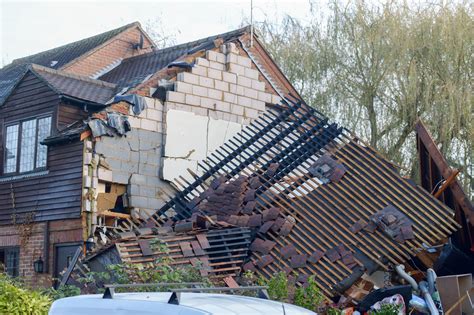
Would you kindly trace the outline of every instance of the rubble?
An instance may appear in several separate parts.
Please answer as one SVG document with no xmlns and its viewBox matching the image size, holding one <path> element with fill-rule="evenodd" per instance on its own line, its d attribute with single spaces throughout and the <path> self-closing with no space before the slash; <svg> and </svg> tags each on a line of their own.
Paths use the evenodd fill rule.
<svg viewBox="0 0 474 315">
<path fill-rule="evenodd" d="M 148 219 L 134 218 L 120 228 L 124 231 L 109 240 L 116 248 L 121 260 L 131 263 L 152 263 L 156 258 L 168 254 L 154 249 L 153 244 L 165 244 L 176 263 L 199 266 L 202 274 L 233 287 L 237 286 L 242 272 L 251 271 L 266 279 L 281 270 L 303 286 L 312 276 L 328 302 L 341 300 L 339 307 L 360 307 L 370 295 L 378 298 L 368 307 L 378 308 L 387 303 L 402 305 L 400 312 L 416 306 L 424 310 L 432 308 L 430 297 L 437 301 L 432 277 L 407 293 L 406 278 L 411 282 L 412 277 L 398 267 L 418 256 L 426 249 L 441 245 L 458 227 L 453 211 L 401 177 L 383 157 L 343 128 L 329 123 L 326 117 L 300 102 L 287 100 L 286 107 L 262 116 L 217 150 L 198 166 L 203 170 L 198 174 L 190 173 L 194 181 L 176 184 L 182 188 Z M 371 294 L 381 289 L 370 278 L 377 269 L 391 278 L 382 295 Z M 417 294 L 411 297 L 412 290 Z"/>
</svg>

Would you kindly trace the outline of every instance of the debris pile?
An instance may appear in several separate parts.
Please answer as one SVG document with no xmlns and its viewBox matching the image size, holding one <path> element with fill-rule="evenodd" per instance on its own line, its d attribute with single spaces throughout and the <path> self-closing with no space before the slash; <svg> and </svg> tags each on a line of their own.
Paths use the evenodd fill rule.
<svg viewBox="0 0 474 315">
<path fill-rule="evenodd" d="M 421 312 L 432 311 L 429 295 L 436 304 L 432 273 L 428 272 L 427 289 L 420 272 L 416 281 L 399 266 L 417 259 L 418 265 L 427 260 L 427 249 L 437 249 L 459 226 L 454 218 L 453 211 L 432 196 L 398 174 L 391 163 L 348 131 L 328 121 L 325 116 L 298 101 L 287 100 L 285 107 L 267 112 L 200 164 L 201 173 L 190 172 L 194 182 L 179 178 L 174 183 L 179 190 L 166 204 L 147 220 L 139 219 L 125 221 L 121 228 L 122 232 L 108 242 L 117 248 L 121 261 L 141 263 L 153 262 L 159 254 L 150 245 L 157 240 L 170 248 L 170 255 L 180 264 L 200 265 L 202 273 L 213 279 L 235 278 L 237 283 L 242 272 L 250 271 L 267 279 L 279 272 L 285 272 L 290 280 L 305 287 L 310 277 L 317 283 L 328 304 L 336 303 L 337 307 L 384 308 L 384 304 L 402 305 L 400 312 L 414 308 Z M 388 279 L 380 282 L 380 274 Z"/>
</svg>

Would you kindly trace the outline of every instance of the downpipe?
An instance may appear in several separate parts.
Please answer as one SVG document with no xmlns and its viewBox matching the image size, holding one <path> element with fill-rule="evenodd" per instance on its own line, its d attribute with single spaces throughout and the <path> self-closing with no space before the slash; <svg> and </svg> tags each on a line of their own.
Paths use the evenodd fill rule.
<svg viewBox="0 0 474 315">
<path fill-rule="evenodd" d="M 415 279 L 405 272 L 405 266 L 403 265 L 398 265 L 394 267 L 396 268 L 395 269 L 397 273 L 397 274 L 405 280 L 412 286 L 413 290 L 418 291 L 418 285 Z"/>
<path fill-rule="evenodd" d="M 431 315 L 438 315 L 440 314 L 437 307 L 436 306 L 429 291 L 429 286 L 428 282 L 424 281 L 421 281 L 419 285 L 420 290 L 423 296 L 426 303 L 427 307 L 429 310 Z"/>
</svg>

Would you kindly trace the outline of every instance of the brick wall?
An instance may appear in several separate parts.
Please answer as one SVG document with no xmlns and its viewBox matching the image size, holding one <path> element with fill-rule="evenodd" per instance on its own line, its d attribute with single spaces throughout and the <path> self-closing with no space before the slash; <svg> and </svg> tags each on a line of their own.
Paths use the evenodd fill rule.
<svg viewBox="0 0 474 315">
<path fill-rule="evenodd" d="M 82 242 L 82 227 L 80 219 L 73 219 L 69 220 L 49 221 L 49 250 L 48 273 L 38 274 L 34 272 L 33 262 L 41 256 L 44 261 L 44 242 L 46 222 L 37 223 L 33 224 L 30 235 L 26 241 L 19 233 L 19 226 L 4 226 L 0 227 L 0 247 L 13 246 L 20 247 L 19 274 L 26 283 L 34 287 L 49 287 L 52 283 L 52 277 L 54 265 L 54 245 L 65 243 L 71 243 Z"/>
<path fill-rule="evenodd" d="M 123 59 L 152 51 L 150 50 L 151 42 L 144 36 L 144 49 L 138 50 L 132 48 L 132 45 L 139 42 L 141 31 L 138 27 L 134 27 L 120 34 L 98 49 L 87 55 L 83 56 L 62 68 L 64 71 L 87 76 L 96 77 L 105 70 L 117 64 Z"/>
</svg>

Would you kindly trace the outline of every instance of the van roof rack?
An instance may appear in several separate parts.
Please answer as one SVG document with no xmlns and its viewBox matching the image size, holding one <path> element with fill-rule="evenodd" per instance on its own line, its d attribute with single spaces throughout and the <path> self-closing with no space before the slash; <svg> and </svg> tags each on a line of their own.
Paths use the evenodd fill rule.
<svg viewBox="0 0 474 315">
<path fill-rule="evenodd" d="M 203 292 L 223 292 L 246 291 L 257 291 L 257 297 L 264 299 L 270 299 L 267 290 L 269 286 L 245 286 L 232 288 L 228 287 L 200 287 L 206 284 L 202 282 L 188 282 L 184 283 L 155 283 L 133 284 L 108 284 L 104 285 L 105 291 L 102 298 L 105 299 L 114 299 L 115 289 L 118 288 L 130 288 L 153 287 L 161 287 L 184 286 L 189 286 L 185 288 L 177 288 L 168 290 L 172 293 L 168 301 L 168 304 L 180 305 L 179 304 L 181 293 L 196 292 L 194 293 Z"/>
<path fill-rule="evenodd" d="M 131 288 L 154 287 L 160 287 L 183 286 L 202 286 L 206 284 L 203 282 L 185 282 L 183 283 L 145 283 L 135 284 L 137 283 L 131 284 L 105 284 L 104 286 L 105 290 L 102 298 L 105 299 L 113 299 L 115 293 L 115 289 L 118 288 Z"/>
<path fill-rule="evenodd" d="M 172 304 L 179 305 L 181 293 L 196 292 L 223 292 L 246 291 L 257 291 L 258 298 L 266 299 L 270 299 L 267 290 L 269 286 L 243 286 L 241 287 L 237 287 L 233 288 L 227 287 L 218 287 L 196 288 L 189 288 L 175 289 L 171 289 L 172 294 L 169 300 L 168 299 L 168 304 Z"/>
</svg>

